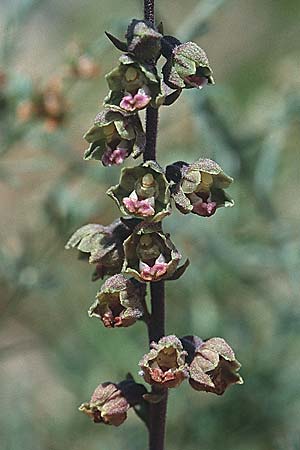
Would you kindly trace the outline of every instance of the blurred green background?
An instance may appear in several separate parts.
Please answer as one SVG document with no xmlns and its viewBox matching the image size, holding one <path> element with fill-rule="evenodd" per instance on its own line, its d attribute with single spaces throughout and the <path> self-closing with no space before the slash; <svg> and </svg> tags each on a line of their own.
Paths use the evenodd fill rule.
<svg viewBox="0 0 300 450">
<path fill-rule="evenodd" d="M 164 22 L 165 32 L 186 40 L 193 39 L 208 52 L 217 85 L 202 91 L 185 92 L 174 106 L 161 108 L 158 158 L 163 165 L 178 159 L 193 161 L 200 156 L 214 157 L 235 180 L 230 192 L 237 205 L 231 210 L 220 209 L 211 219 L 181 215 L 176 211 L 164 222 L 178 248 L 192 261 L 184 277 L 167 285 L 167 333 L 196 334 L 204 338 L 221 335 L 231 344 L 243 366 L 241 372 L 246 384 L 230 388 L 222 397 L 195 392 L 186 383 L 170 393 L 166 450 L 300 450 L 300 332 L 299 277 L 300 249 L 299 220 L 300 158 L 299 154 L 300 80 L 300 3 L 296 0 L 184 0 L 156 0 L 157 17 Z M 125 424 L 118 428 L 95 425 L 77 411 L 78 404 L 87 400 L 98 383 L 108 380 L 119 381 L 130 370 L 139 381 L 137 362 L 147 349 L 146 331 L 142 322 L 128 329 L 106 329 L 95 319 L 88 318 L 87 310 L 102 282 L 90 283 L 92 267 L 76 259 L 76 252 L 65 252 L 64 244 L 74 230 L 88 222 L 109 223 L 118 216 L 117 208 L 105 194 L 106 189 L 118 180 L 119 168 L 104 168 L 95 161 L 82 162 L 85 145 L 82 136 L 99 110 L 107 89 L 103 76 L 115 64 L 119 53 L 105 40 L 104 29 L 122 36 L 130 19 L 142 16 L 142 2 L 137 0 L 20 0 L 0 1 L 0 195 L 1 205 L 0 228 L 0 367 L 0 450 L 116 450 L 142 450 L 148 447 L 143 425 L 131 411 Z M 49 126 L 39 117 L 27 117 L 22 106 L 39 86 L 45 86 L 69 67 L 75 41 L 90 55 L 100 71 L 99 76 L 67 78 L 63 91 L 68 107 L 61 123 Z"/>
</svg>

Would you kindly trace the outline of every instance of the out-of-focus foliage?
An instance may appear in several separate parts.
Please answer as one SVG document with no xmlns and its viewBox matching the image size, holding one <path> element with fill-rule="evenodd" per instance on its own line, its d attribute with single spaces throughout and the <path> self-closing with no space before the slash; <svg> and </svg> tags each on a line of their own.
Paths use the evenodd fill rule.
<svg viewBox="0 0 300 450">
<path fill-rule="evenodd" d="M 193 161 L 202 156 L 214 158 L 236 180 L 230 192 L 237 206 L 230 210 L 219 210 L 212 219 L 179 215 L 175 210 L 164 226 L 178 247 L 192 261 L 185 276 L 167 285 L 168 334 L 195 334 L 203 337 L 222 336 L 231 344 L 243 366 L 241 372 L 246 384 L 228 390 L 222 398 L 194 391 L 185 384 L 170 394 L 168 448 L 174 450 L 298 450 L 300 411 L 300 337 L 299 268 L 300 260 L 299 207 L 300 172 L 299 141 L 300 93 L 299 77 L 300 5 L 296 0 L 282 2 L 250 0 L 232 1 L 156 0 L 158 18 L 163 20 L 165 32 L 196 40 L 207 52 L 214 70 L 216 85 L 200 92 L 185 92 L 173 107 L 162 109 L 158 153 L 161 164 L 168 164 L 177 159 Z M 0 225 L 1 391 L 0 440 L 2 450 L 125 449 L 140 450 L 146 447 L 146 432 L 133 413 L 123 426 L 114 430 L 93 424 L 76 409 L 89 396 L 96 385 L 105 380 L 118 381 L 130 370 L 138 379 L 138 362 L 147 347 L 146 330 L 141 322 L 128 329 L 106 329 L 96 320 L 88 317 L 87 310 L 102 282 L 90 283 L 91 267 L 64 251 L 64 244 L 73 231 L 82 225 L 93 221 L 108 224 L 118 216 L 118 209 L 105 194 L 107 187 L 117 182 L 119 169 L 103 167 L 95 161 L 82 162 L 85 144 L 81 137 L 98 111 L 106 91 L 103 74 L 109 71 L 118 55 L 104 36 L 105 29 L 121 37 L 130 18 L 142 16 L 142 1 L 96 0 L 61 2 L 55 0 L 16 0 L 0 2 L 0 141 L 1 149 L 0 184 L 1 212 Z M 26 121 L 19 105 L 34 97 L 62 75 L 66 112 L 63 120 L 54 126 L 45 126 L 45 112 Z M 78 76 L 78 56 L 82 54 L 91 56 L 98 67 L 91 77 Z M 74 39 L 82 44 L 82 50 L 70 43 Z M 58 104 L 52 98 L 50 112 Z M 84 64 L 85 75 L 91 66 Z"/>
</svg>

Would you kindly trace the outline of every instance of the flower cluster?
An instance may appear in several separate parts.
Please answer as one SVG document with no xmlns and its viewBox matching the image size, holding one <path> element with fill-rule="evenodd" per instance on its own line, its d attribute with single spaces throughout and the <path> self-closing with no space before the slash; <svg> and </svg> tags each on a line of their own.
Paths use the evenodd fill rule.
<svg viewBox="0 0 300 450">
<path fill-rule="evenodd" d="M 143 151 L 145 143 L 145 138 L 138 114 L 142 110 L 150 106 L 157 108 L 163 105 L 169 105 L 176 101 L 183 88 L 202 87 L 206 84 L 213 84 L 212 72 L 206 54 L 197 44 L 190 42 L 182 44 L 175 38 L 171 36 L 163 36 L 149 21 L 133 19 L 128 27 L 126 35 L 126 42 L 120 40 L 109 33 L 106 33 L 108 37 L 117 48 L 123 52 L 119 59 L 119 64 L 105 76 L 110 91 L 103 101 L 104 110 L 97 115 L 93 127 L 84 135 L 90 146 L 85 155 L 85 159 L 98 159 L 105 165 L 121 164 L 131 153 L 133 157 L 139 156 Z M 161 55 L 167 59 L 160 77 L 155 64 Z"/>
<path fill-rule="evenodd" d="M 167 233 L 163 231 L 162 220 L 172 213 L 172 202 L 182 214 L 192 213 L 204 217 L 212 217 L 218 208 L 232 206 L 234 202 L 225 191 L 233 181 L 216 162 L 202 157 L 193 163 L 178 161 L 168 165 L 164 170 L 156 161 L 146 160 L 137 166 L 122 168 L 118 185 L 110 187 L 107 192 L 119 209 L 122 217 L 109 225 L 91 224 L 82 227 L 73 234 L 65 248 L 77 248 L 82 256 L 95 266 L 93 280 L 109 276 L 96 294 L 96 299 L 89 310 L 89 316 L 98 318 L 106 328 L 125 328 L 143 319 L 150 331 L 154 314 L 148 312 L 146 298 L 146 285 L 164 280 L 174 280 L 180 277 L 189 265 L 189 260 L 179 266 L 182 257 Z M 104 110 L 97 115 L 92 126 L 85 134 L 89 146 L 83 158 L 100 160 L 104 166 L 118 165 L 131 155 L 134 159 L 143 154 L 147 143 L 139 115 L 140 110 L 173 104 L 183 89 L 200 88 L 213 83 L 212 70 L 205 52 L 194 42 L 182 43 L 172 36 L 164 36 L 162 30 L 144 20 L 133 20 L 127 30 L 125 42 L 106 32 L 108 38 L 123 53 L 119 59 L 119 64 L 105 76 L 110 90 L 104 101 Z M 139 414 L 147 424 L 148 402 L 159 402 L 166 389 L 177 387 L 186 379 L 194 390 L 210 392 L 219 395 L 223 394 L 229 385 L 244 382 L 238 373 L 240 366 L 231 347 L 221 338 L 212 338 L 205 341 L 196 336 L 185 336 L 180 339 L 172 334 L 150 344 L 150 351 L 139 361 L 140 373 L 146 382 L 153 386 L 151 393 L 147 393 L 146 388 L 130 379 L 118 384 L 108 382 L 99 385 L 89 402 L 79 408 L 95 421 L 118 426 L 126 420 L 128 408 L 141 408 Z M 166 59 L 160 76 L 155 62 L 162 56 Z"/>
</svg>

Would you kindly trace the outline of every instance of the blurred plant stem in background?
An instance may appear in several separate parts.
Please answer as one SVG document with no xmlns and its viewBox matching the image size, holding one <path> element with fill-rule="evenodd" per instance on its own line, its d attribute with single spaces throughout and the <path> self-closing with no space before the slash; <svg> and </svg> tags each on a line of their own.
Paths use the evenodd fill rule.
<svg viewBox="0 0 300 450">
<path fill-rule="evenodd" d="M 195 218 L 184 224 L 178 214 L 168 220 L 168 228 L 177 234 L 178 245 L 194 262 L 179 283 L 167 287 L 169 331 L 184 335 L 189 327 L 209 337 L 218 333 L 230 341 L 238 343 L 237 352 L 244 363 L 243 374 L 247 382 L 242 390 L 233 390 L 217 401 L 205 395 L 195 396 L 184 388 L 169 397 L 169 447 L 173 450 L 195 450 L 194 441 L 207 450 L 275 450 L 299 448 L 300 391 L 298 382 L 300 337 L 299 278 L 300 249 L 299 222 L 299 114 L 300 110 L 299 79 L 299 3 L 291 0 L 282 5 L 269 2 L 189 1 L 184 3 L 160 2 L 158 13 L 168 33 L 170 9 L 182 39 L 201 39 L 200 45 L 208 50 L 214 67 L 219 67 L 215 87 L 201 93 L 188 93 L 180 106 L 174 106 L 173 121 L 161 114 L 159 146 L 164 164 L 186 151 L 186 160 L 194 161 L 201 151 L 219 162 L 237 181 L 231 190 L 237 204 L 229 216 L 220 210 L 216 222 L 207 219 L 199 229 Z M 144 431 L 133 416 L 115 435 L 100 427 L 94 428 L 76 410 L 78 404 L 101 379 L 124 375 L 125 363 L 134 369 L 142 345 L 139 325 L 122 336 L 125 345 L 119 346 L 121 335 L 113 336 L 83 315 L 94 295 L 95 285 L 87 286 L 85 276 L 90 271 L 62 252 L 65 236 L 88 221 L 113 221 L 116 211 L 104 194 L 107 184 L 118 179 L 118 170 L 101 171 L 97 164 L 82 163 L 84 144 L 81 136 L 95 110 L 95 98 L 99 102 L 106 87 L 99 77 L 84 79 L 69 75 L 68 68 L 75 70 L 68 45 L 74 39 L 74 26 L 82 53 L 91 56 L 103 72 L 110 68 L 112 56 L 100 31 L 108 28 L 119 36 L 130 16 L 138 16 L 136 0 L 124 4 L 118 1 L 73 1 L 72 6 L 43 0 L 1 4 L 0 98 L 1 184 L 0 260 L 1 298 L 1 384 L 4 388 L 0 417 L 2 450 L 61 450 L 66 447 L 74 449 L 145 448 Z M 16 114 L 19 103 L 32 98 L 32 93 L 46 88 L 54 75 L 63 79 L 63 93 L 68 105 L 63 121 L 51 131 L 45 127 L 45 114 L 21 124 Z M 179 417 L 189 417 L 184 428 L 178 429 Z M 58 54 L 62 62 L 48 70 L 48 61 L 56 61 Z M 99 353 L 99 341 L 107 344 Z M 95 191 L 103 197 L 95 202 Z M 67 56 L 61 48 L 68 47 Z"/>
</svg>

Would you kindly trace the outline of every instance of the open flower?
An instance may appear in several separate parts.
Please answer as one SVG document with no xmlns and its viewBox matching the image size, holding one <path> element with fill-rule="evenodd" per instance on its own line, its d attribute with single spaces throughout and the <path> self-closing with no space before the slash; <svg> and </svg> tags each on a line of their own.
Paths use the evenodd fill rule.
<svg viewBox="0 0 300 450">
<path fill-rule="evenodd" d="M 185 352 L 179 339 L 175 335 L 170 335 L 160 339 L 158 343 L 152 342 L 150 352 L 143 357 L 139 364 L 141 368 L 141 374 L 149 384 L 158 386 L 164 388 L 171 388 L 179 386 L 184 379 L 188 377 L 187 365 L 185 361 L 186 352 Z"/>
<path fill-rule="evenodd" d="M 199 391 L 211 392 L 221 396 L 230 384 L 241 384 L 244 382 L 238 372 L 241 366 L 239 362 L 236 360 L 234 352 L 224 339 L 220 338 L 212 338 L 203 342 L 195 349 L 193 359 L 189 367 L 190 376 L 189 381 L 192 387 Z"/>
<path fill-rule="evenodd" d="M 191 164 L 179 162 L 173 164 L 167 167 L 166 173 L 169 180 L 175 182 L 171 189 L 172 196 L 178 209 L 185 214 L 191 212 L 200 216 L 209 217 L 213 215 L 219 207 L 226 206 L 224 207 L 233 206 L 234 202 L 227 194 L 224 189 L 228 187 L 234 180 L 224 173 L 220 166 L 215 162 L 209 159 L 202 158 Z"/>
<path fill-rule="evenodd" d="M 200 89 L 209 84 L 214 84 L 214 81 L 212 77 L 212 71 L 207 57 L 205 51 L 193 42 L 182 43 L 172 36 L 164 36 L 162 40 L 162 53 L 167 59 L 166 63 L 162 69 L 165 83 L 173 89 L 196 88 Z"/>
<path fill-rule="evenodd" d="M 108 275 L 113 275 L 120 272 L 124 259 L 123 242 L 131 233 L 137 222 L 130 219 L 122 221 L 118 219 L 108 226 L 103 226 L 99 224 L 89 224 L 82 227 L 73 234 L 66 245 L 66 249 L 77 248 L 82 255 L 89 254 L 89 263 L 97 265 L 93 276 L 93 281 Z"/>
<path fill-rule="evenodd" d="M 127 327 L 133 324 L 143 316 L 143 309 L 141 303 L 141 299 L 144 294 L 144 287 L 135 280 L 128 280 L 121 274 L 117 274 L 107 279 L 97 294 L 95 303 L 90 307 L 89 312 L 90 317 L 94 316 L 100 318 L 104 325 L 109 328 L 120 327 Z"/>
<path fill-rule="evenodd" d="M 148 161 L 137 167 L 122 169 L 120 180 L 119 184 L 110 188 L 107 192 L 115 201 L 123 214 L 130 215 L 143 219 L 148 219 L 155 222 L 159 222 L 166 216 L 170 214 L 171 210 L 169 185 L 163 171 L 155 161 Z"/>
<path fill-rule="evenodd" d="M 181 275 L 187 266 L 186 263 L 184 266 L 177 269 L 181 256 L 167 235 L 162 232 L 160 224 L 148 223 L 144 222 L 137 226 L 132 235 L 128 237 L 124 243 L 124 248 L 125 258 L 122 271 L 129 274 L 138 280 L 143 282 L 148 281 L 158 281 L 162 279 L 169 279 L 176 278 L 176 274 L 179 270 Z"/>
<path fill-rule="evenodd" d="M 144 402 L 143 397 L 147 392 L 146 388 L 142 384 L 136 383 L 131 377 L 118 383 L 106 382 L 99 385 L 95 390 L 89 402 L 82 404 L 79 409 L 91 418 L 96 423 L 103 423 L 109 425 L 120 426 L 126 419 L 128 409 Z"/>
<path fill-rule="evenodd" d="M 92 396 L 90 402 L 82 404 L 78 409 L 91 417 L 95 423 L 103 423 L 109 425 L 119 426 L 127 419 L 127 412 L 130 407 L 130 405 L 122 393 L 117 384 L 106 382 L 97 387 Z"/>
<path fill-rule="evenodd" d="M 157 97 L 161 96 L 160 80 L 155 69 L 149 64 L 138 61 L 135 57 L 128 54 L 123 54 L 119 60 L 121 64 L 105 76 L 110 89 L 109 95 L 105 98 L 104 103 L 105 107 L 119 112 L 134 113 L 144 108 L 150 104 L 156 106 Z"/>
<path fill-rule="evenodd" d="M 85 153 L 84 158 L 85 160 L 93 159 L 100 160 L 104 166 L 119 165 L 131 154 L 135 159 L 143 152 L 145 144 L 145 137 L 140 119 L 137 114 L 129 115 L 108 109 L 99 113 L 96 117 L 93 125 L 83 137 L 91 144 Z"/>
</svg>

